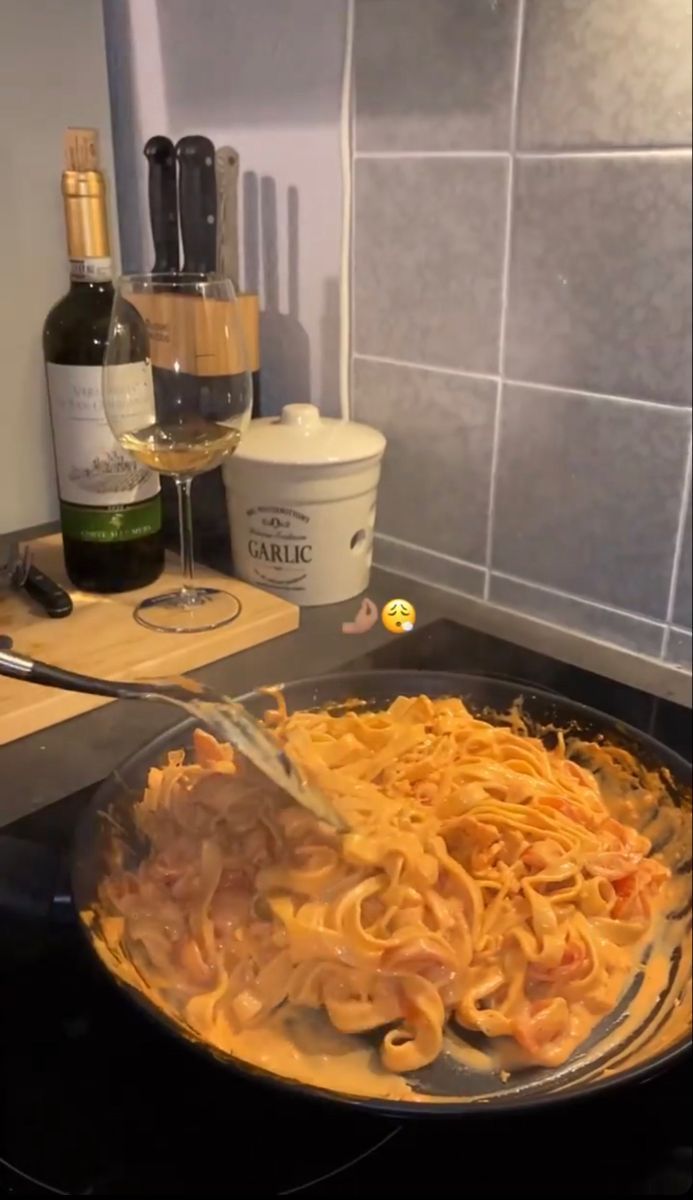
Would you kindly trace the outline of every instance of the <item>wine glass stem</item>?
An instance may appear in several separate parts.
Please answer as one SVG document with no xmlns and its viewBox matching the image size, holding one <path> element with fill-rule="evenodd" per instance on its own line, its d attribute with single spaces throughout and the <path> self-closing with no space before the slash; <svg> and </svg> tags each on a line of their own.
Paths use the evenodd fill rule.
<svg viewBox="0 0 693 1200">
<path fill-rule="evenodd" d="M 195 585 L 194 566 L 194 548 L 191 497 L 192 477 L 174 476 L 177 492 L 180 539 L 180 549 L 183 577 L 182 591 L 186 593 L 193 590 Z"/>
</svg>

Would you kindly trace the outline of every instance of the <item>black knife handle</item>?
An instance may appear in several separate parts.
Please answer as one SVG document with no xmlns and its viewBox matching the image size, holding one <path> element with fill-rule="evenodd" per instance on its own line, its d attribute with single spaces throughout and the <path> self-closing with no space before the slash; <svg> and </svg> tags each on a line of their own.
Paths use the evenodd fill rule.
<svg viewBox="0 0 693 1200">
<path fill-rule="evenodd" d="M 216 244 L 217 206 L 214 144 L 203 135 L 189 135 L 180 139 L 176 146 L 176 154 L 179 165 L 179 211 L 184 260 L 183 271 L 190 273 L 210 273 L 216 270 Z"/>
<path fill-rule="evenodd" d="M 149 164 L 149 206 L 151 226 L 155 255 L 153 269 L 155 273 L 179 272 L 179 260 L 178 209 L 175 149 L 171 139 L 157 134 L 149 139 L 143 150 Z"/>
<path fill-rule="evenodd" d="M 33 600 L 40 605 L 49 617 L 60 618 L 70 615 L 73 610 L 73 603 L 68 593 L 56 583 L 33 565 L 29 565 L 22 587 Z"/>
</svg>

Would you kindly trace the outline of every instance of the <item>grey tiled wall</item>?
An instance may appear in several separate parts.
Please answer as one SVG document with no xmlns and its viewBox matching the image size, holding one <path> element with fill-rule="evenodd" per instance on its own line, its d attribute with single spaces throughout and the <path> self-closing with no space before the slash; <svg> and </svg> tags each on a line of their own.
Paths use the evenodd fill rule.
<svg viewBox="0 0 693 1200">
<path fill-rule="evenodd" d="M 356 0 L 353 387 L 355 416 L 383 428 L 389 442 L 380 494 L 376 562 L 690 669 L 691 633 L 691 150 L 691 0 Z"/>
</svg>

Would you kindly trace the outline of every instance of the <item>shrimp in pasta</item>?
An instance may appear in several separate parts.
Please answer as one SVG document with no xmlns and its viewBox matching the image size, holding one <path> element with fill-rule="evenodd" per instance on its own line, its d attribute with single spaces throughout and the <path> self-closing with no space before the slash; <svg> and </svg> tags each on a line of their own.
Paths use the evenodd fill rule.
<svg viewBox="0 0 693 1200">
<path fill-rule="evenodd" d="M 123 952 L 149 987 L 201 1037 L 211 1038 L 220 1020 L 233 1033 L 262 1026 L 284 1004 L 320 1011 L 345 1035 L 378 1030 L 381 1064 L 392 1073 L 408 1073 L 429 1064 L 442 1052 L 447 1023 L 492 1038 L 512 1039 L 528 1063 L 553 1066 L 563 1063 L 618 1001 L 635 970 L 669 873 L 644 835 L 617 819 L 601 789 L 598 776 L 573 760 L 560 734 L 553 749 L 512 724 L 494 725 L 473 715 L 458 698 L 399 697 L 383 712 L 354 708 L 288 714 L 279 692 L 276 709 L 265 717 L 276 738 L 342 815 L 347 832 L 338 832 L 292 802 L 201 729 L 195 733 L 192 762 L 179 750 L 152 771 L 135 817 L 149 850 L 136 869 L 116 865 L 101 886 L 100 907 Z"/>
</svg>

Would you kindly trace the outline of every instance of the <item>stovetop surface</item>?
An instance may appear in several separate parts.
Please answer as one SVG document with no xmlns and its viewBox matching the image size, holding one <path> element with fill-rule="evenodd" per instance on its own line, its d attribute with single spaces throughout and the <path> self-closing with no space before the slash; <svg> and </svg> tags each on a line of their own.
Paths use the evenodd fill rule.
<svg viewBox="0 0 693 1200">
<path fill-rule="evenodd" d="M 647 1082 L 622 1087 L 607 1094 L 526 1113 L 471 1113 L 462 1117 L 398 1121 L 284 1093 L 233 1074 L 178 1043 L 129 1004 L 94 965 L 75 925 L 30 927 L 5 920 L 0 938 L 0 1190 L 9 1195 L 216 1196 L 398 1197 L 508 1196 L 549 1197 L 684 1195 L 691 1187 L 691 1072 L 689 1060 Z M 650 733 L 690 758 L 690 714 L 677 706 L 448 621 L 437 621 L 344 665 L 354 669 L 398 667 L 491 674 L 550 689 L 595 707 Z M 15 823 L 5 832 L 67 850 L 77 816 L 92 794 L 89 789 Z"/>
</svg>

